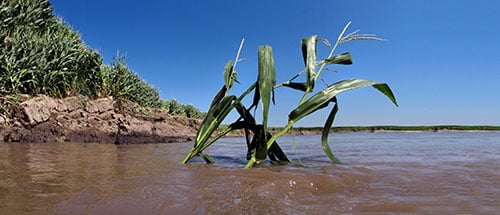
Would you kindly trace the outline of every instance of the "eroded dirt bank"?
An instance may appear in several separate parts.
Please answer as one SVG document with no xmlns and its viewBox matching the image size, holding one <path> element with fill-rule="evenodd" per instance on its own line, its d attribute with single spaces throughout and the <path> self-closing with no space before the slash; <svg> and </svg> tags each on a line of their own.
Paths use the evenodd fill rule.
<svg viewBox="0 0 500 215">
<path fill-rule="evenodd" d="M 200 120 L 170 115 L 165 110 L 141 107 L 133 102 L 122 100 L 115 100 L 111 97 L 92 100 L 84 96 L 77 96 L 60 99 L 56 99 L 43 95 L 39 95 L 16 105 L 11 116 L 0 116 L 0 142 L 63 142 L 67 141 L 82 142 L 114 143 L 119 144 L 153 143 L 168 142 L 180 142 L 194 139 Z"/>
</svg>

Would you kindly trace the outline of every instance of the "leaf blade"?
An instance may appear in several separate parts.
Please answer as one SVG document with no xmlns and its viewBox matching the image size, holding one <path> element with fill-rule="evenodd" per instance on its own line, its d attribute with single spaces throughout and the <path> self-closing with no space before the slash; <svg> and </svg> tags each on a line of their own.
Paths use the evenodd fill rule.
<svg viewBox="0 0 500 215">
<path fill-rule="evenodd" d="M 226 93 L 230 90 L 236 80 L 236 77 L 237 75 L 234 70 L 233 64 L 231 60 L 229 60 L 224 69 L 224 81 L 226 89 Z"/>
<path fill-rule="evenodd" d="M 324 62 L 328 64 L 336 64 L 345 65 L 349 65 L 353 64 L 350 52 L 344 52 L 346 53 L 339 54 L 325 60 Z"/>
<path fill-rule="evenodd" d="M 267 124 L 268 120 L 269 108 L 271 101 L 271 94 L 274 88 L 276 81 L 276 72 L 274 63 L 274 59 L 271 46 L 260 46 L 258 50 L 258 82 L 258 88 L 260 99 L 262 104 L 262 108 L 263 114 L 262 121 L 264 132 L 264 134 L 267 130 Z"/>
<path fill-rule="evenodd" d="M 322 131 L 321 142 L 323 150 L 327 156 L 332 162 L 336 164 L 340 164 L 341 163 L 339 159 L 334 155 L 329 145 L 328 140 L 329 132 L 331 127 L 332 127 L 336 114 L 338 111 L 338 105 L 336 97 L 334 97 L 332 101 L 332 102 L 336 103 L 335 104 L 326 121 Z"/>
<path fill-rule="evenodd" d="M 317 49 L 316 51 L 317 43 L 317 35 L 313 35 L 302 39 L 302 51 L 303 55 L 304 63 L 306 67 L 306 81 L 308 87 L 306 91 L 311 92 L 314 88 L 315 79 L 316 71 L 316 67 Z"/>
<path fill-rule="evenodd" d="M 289 117 L 289 121 L 296 121 L 322 108 L 326 107 L 331 100 L 337 95 L 343 92 L 348 91 L 359 88 L 369 86 L 373 86 L 385 95 L 397 106 L 396 100 L 392 92 L 387 84 L 367 80 L 357 79 L 347 79 L 335 83 L 331 85 L 325 89 L 317 93 L 290 112 Z"/>
<path fill-rule="evenodd" d="M 284 82 L 282 85 L 286 87 L 287 87 L 304 92 L 308 91 L 307 90 L 307 83 L 303 83 L 293 82 L 287 81 L 289 82 Z"/>
</svg>

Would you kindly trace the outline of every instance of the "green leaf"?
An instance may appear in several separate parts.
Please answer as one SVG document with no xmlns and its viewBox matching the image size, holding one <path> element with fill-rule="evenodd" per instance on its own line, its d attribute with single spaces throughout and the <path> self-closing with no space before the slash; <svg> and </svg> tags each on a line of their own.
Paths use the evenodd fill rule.
<svg viewBox="0 0 500 215">
<path fill-rule="evenodd" d="M 306 68 L 306 80 L 308 92 L 311 92 L 314 88 L 315 79 L 316 71 L 316 63 L 317 53 L 316 49 L 317 45 L 317 37 L 318 36 L 315 35 L 308 37 L 302 39 L 302 52 L 304 61 Z"/>
<path fill-rule="evenodd" d="M 251 109 L 255 107 L 257 110 L 258 104 L 260 101 L 260 92 L 258 82 L 255 83 L 256 87 L 255 85 L 255 89 L 252 105 L 248 108 Z"/>
<path fill-rule="evenodd" d="M 339 159 L 335 156 L 329 146 L 328 139 L 330 128 L 332 127 L 335 117 L 335 116 L 338 111 L 338 105 L 336 97 L 335 96 L 332 100 L 335 104 L 326 121 L 323 129 L 321 139 L 322 147 L 325 153 L 333 163 L 337 164 L 341 163 Z"/>
<path fill-rule="evenodd" d="M 225 85 L 218 91 L 218 92 L 214 98 L 213 99 L 210 105 L 210 107 L 214 107 L 216 105 L 224 98 L 227 91 L 227 89 Z"/>
<path fill-rule="evenodd" d="M 276 141 L 274 141 L 270 148 L 268 150 L 268 155 L 271 161 L 276 162 L 290 162 L 286 155 L 280 147 Z M 271 135 L 272 136 L 269 132 L 268 135 L 267 133 L 269 140 Z"/>
<path fill-rule="evenodd" d="M 343 92 L 359 88 L 368 86 L 372 86 L 374 87 L 385 95 L 397 106 L 396 100 L 392 92 L 387 84 L 365 80 L 357 79 L 350 79 L 337 82 L 331 85 L 325 89 L 319 92 L 301 104 L 289 114 L 289 121 L 296 121 L 318 110 L 327 106 L 328 104 L 334 97 Z"/>
<path fill-rule="evenodd" d="M 276 74 L 272 49 L 270 46 L 260 46 L 258 50 L 258 79 L 257 84 L 261 102 L 262 102 L 263 118 L 262 122 L 264 131 L 267 131 L 267 127 L 269 108 L 271 100 L 271 94 L 273 90 L 276 83 Z"/>
<path fill-rule="evenodd" d="M 241 118 L 248 123 L 256 124 L 255 118 L 252 116 L 248 109 L 245 108 L 244 105 L 239 102 L 234 104 L 237 111 L 240 115 Z"/>
<path fill-rule="evenodd" d="M 265 132 L 263 126 L 259 125 L 257 126 L 257 130 L 254 134 L 251 145 L 255 147 L 255 154 L 254 156 L 257 162 L 263 160 L 265 160 L 267 156 L 267 141 L 266 130 Z"/>
<path fill-rule="evenodd" d="M 224 69 L 224 78 L 225 86 L 227 89 L 228 92 L 230 88 L 231 88 L 234 83 L 233 72 L 233 64 L 231 60 L 229 60 Z"/>
<path fill-rule="evenodd" d="M 199 153 L 199 156 L 207 163 L 213 163 L 215 162 L 212 157 L 207 154 Z"/>
<path fill-rule="evenodd" d="M 396 106 L 398 106 L 396 99 L 392 91 L 388 85 L 384 83 L 379 83 L 372 86 L 381 92 L 392 101 L 395 105 Z"/>
<path fill-rule="evenodd" d="M 349 52 L 345 52 L 345 53 L 340 54 L 329 58 L 325 60 L 325 63 L 330 64 L 337 64 L 346 65 L 350 65 L 353 63 L 352 60 L 351 56 Z"/>
<path fill-rule="evenodd" d="M 235 106 L 234 102 L 237 98 L 233 95 L 225 97 L 218 103 L 210 107 L 210 108 L 200 126 L 197 133 L 195 143 L 193 147 L 186 157 L 183 159 L 182 163 L 186 163 L 193 157 L 197 155 L 202 156 L 201 152 L 210 145 L 225 134 L 231 130 L 229 128 L 226 133 L 222 132 L 222 135 L 218 135 L 209 141 L 210 138 L 214 132 L 220 125 L 227 116 L 228 114 Z M 206 158 L 206 155 L 203 159 L 208 162 L 211 160 Z"/>
<path fill-rule="evenodd" d="M 305 92 L 307 91 L 307 83 L 303 83 L 291 82 L 289 81 L 282 84 L 282 85 L 293 89 Z"/>
<path fill-rule="evenodd" d="M 195 144 L 195 148 L 198 147 L 202 147 L 210 137 L 213 133 L 226 117 L 230 111 L 234 108 L 233 101 L 237 98 L 233 95 L 229 96 L 225 96 L 219 103 L 211 107 L 207 113 L 199 129 L 198 130 Z"/>
</svg>

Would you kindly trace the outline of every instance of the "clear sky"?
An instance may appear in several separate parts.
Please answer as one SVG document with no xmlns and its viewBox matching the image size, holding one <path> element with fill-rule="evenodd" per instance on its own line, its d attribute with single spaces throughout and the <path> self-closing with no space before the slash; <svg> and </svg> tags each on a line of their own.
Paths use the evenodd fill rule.
<svg viewBox="0 0 500 215">
<path fill-rule="evenodd" d="M 79 1 L 51 0 L 55 12 L 80 33 L 87 44 L 101 53 L 106 63 L 111 61 L 118 52 L 126 54 L 129 67 L 158 89 L 163 99 L 175 99 L 182 103 L 191 103 L 205 112 L 214 95 L 223 84 L 223 69 L 228 60 L 234 60 L 241 39 L 245 37 L 246 41 L 241 57 L 249 59 L 236 65 L 241 84 L 236 84 L 233 93 L 238 94 L 257 79 L 257 49 L 259 45 L 272 45 L 276 65 L 278 82 L 286 81 L 303 68 L 300 41 L 303 37 L 315 34 L 334 42 L 346 23 L 352 20 L 351 31 L 358 29 L 363 33 L 375 33 L 388 41 L 354 41 L 340 46 L 338 53 L 349 50 L 353 57 L 354 65 L 330 67 L 338 72 L 326 72 L 324 77 L 330 83 L 349 78 L 359 78 L 389 83 L 399 101 L 399 108 L 394 107 L 389 100 L 372 88 L 361 89 L 338 96 L 340 108 L 335 125 L 430 125 L 451 124 L 474 125 L 500 125 L 500 22 L 500 1 L 470 0 L 372 0 L 349 1 L 328 0 L 322 1 L 259 0 L 247 1 L 195 1 L 145 0 L 141 1 L 123 0 L 85 0 Z M 285 126 L 288 114 L 299 101 L 301 94 L 281 87 L 276 92 L 276 106 L 272 107 L 270 123 L 274 126 Z M 322 126 L 328 112 L 320 112 L 302 120 L 297 126 Z M 328 51 L 326 47 L 320 46 L 320 56 Z"/>
</svg>

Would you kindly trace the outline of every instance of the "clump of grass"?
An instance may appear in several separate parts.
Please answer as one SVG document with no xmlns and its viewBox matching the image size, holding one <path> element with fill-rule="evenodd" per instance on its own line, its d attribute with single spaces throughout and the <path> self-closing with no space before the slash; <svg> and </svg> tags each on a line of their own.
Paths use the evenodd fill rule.
<svg viewBox="0 0 500 215">
<path fill-rule="evenodd" d="M 114 62 L 110 66 L 102 64 L 100 77 L 102 82 L 102 87 L 100 91 L 102 95 L 111 96 L 118 98 L 124 98 L 137 103 L 142 106 L 153 107 L 160 107 L 160 99 L 158 91 L 153 87 L 140 78 L 140 76 L 128 68 L 124 55 L 119 55 L 114 58 Z"/>
<path fill-rule="evenodd" d="M 7 0 L 1 2 L 0 21 L 1 28 L 0 33 L 0 87 L 0 92 L 4 94 L 44 94 L 55 97 L 62 97 L 78 93 L 95 97 L 101 84 L 98 77 L 102 61 L 98 53 L 88 48 L 81 40 L 80 35 L 53 15 L 51 6 L 48 0 L 20 1 Z"/>
<path fill-rule="evenodd" d="M 347 52 L 334 55 L 336 48 L 341 45 L 354 40 L 383 40 L 372 34 L 359 34 L 359 30 L 348 34 L 345 33 L 350 25 L 350 21 L 339 35 L 334 45 L 327 40 L 319 38 L 315 35 L 302 39 L 302 50 L 305 69 L 294 76 L 289 80 L 276 85 L 276 72 L 272 50 L 271 46 L 259 46 L 258 51 L 258 70 L 257 81 L 251 84 L 245 92 L 238 96 L 229 94 L 230 89 L 237 80 L 236 65 L 240 60 L 239 55 L 245 40 L 242 40 L 235 62 L 229 61 L 226 65 L 224 71 L 224 84 L 212 101 L 209 109 L 197 133 L 197 137 L 193 147 L 182 162 L 186 163 L 195 156 L 200 156 L 208 163 L 214 162 L 212 158 L 202 152 L 213 143 L 231 131 L 240 129 L 244 130 L 247 144 L 247 158 L 248 162 L 245 167 L 248 168 L 268 158 L 274 163 L 286 163 L 290 162 L 276 141 L 279 137 L 287 133 L 296 122 L 321 109 L 328 107 L 330 103 L 334 104 L 324 124 L 321 141 L 323 149 L 332 162 L 340 163 L 339 159 L 333 154 L 328 143 L 328 134 L 339 108 L 336 96 L 341 93 L 362 87 L 371 86 L 385 95 L 397 106 L 396 100 L 389 86 L 383 83 L 359 79 L 351 79 L 339 81 L 329 85 L 311 96 L 314 91 L 317 81 L 323 79 L 319 76 L 328 66 L 333 64 L 348 65 L 352 64 L 351 54 Z M 285 87 L 304 92 L 296 107 L 289 112 L 287 125 L 278 132 L 271 134 L 268 127 L 269 109 L 272 100 L 274 104 L 274 90 L 278 87 Z M 229 113 L 235 109 L 240 117 L 217 135 L 213 136 Z M 327 57 L 319 61 L 317 59 L 317 45 L 318 41 L 323 41 L 331 50 Z M 261 105 L 262 117 L 259 124 L 251 112 L 256 111 L 259 104 Z M 253 91 L 253 102 L 247 107 L 241 101 Z M 306 76 L 304 82 L 293 82 L 302 75 Z"/>
<path fill-rule="evenodd" d="M 189 118 L 202 119 L 205 115 L 206 114 L 202 112 L 193 105 L 191 104 L 183 104 L 179 103 L 176 99 L 172 99 L 168 100 L 161 100 L 160 104 L 160 108 L 167 111 L 169 114 L 181 116 L 185 116 Z"/>
</svg>

